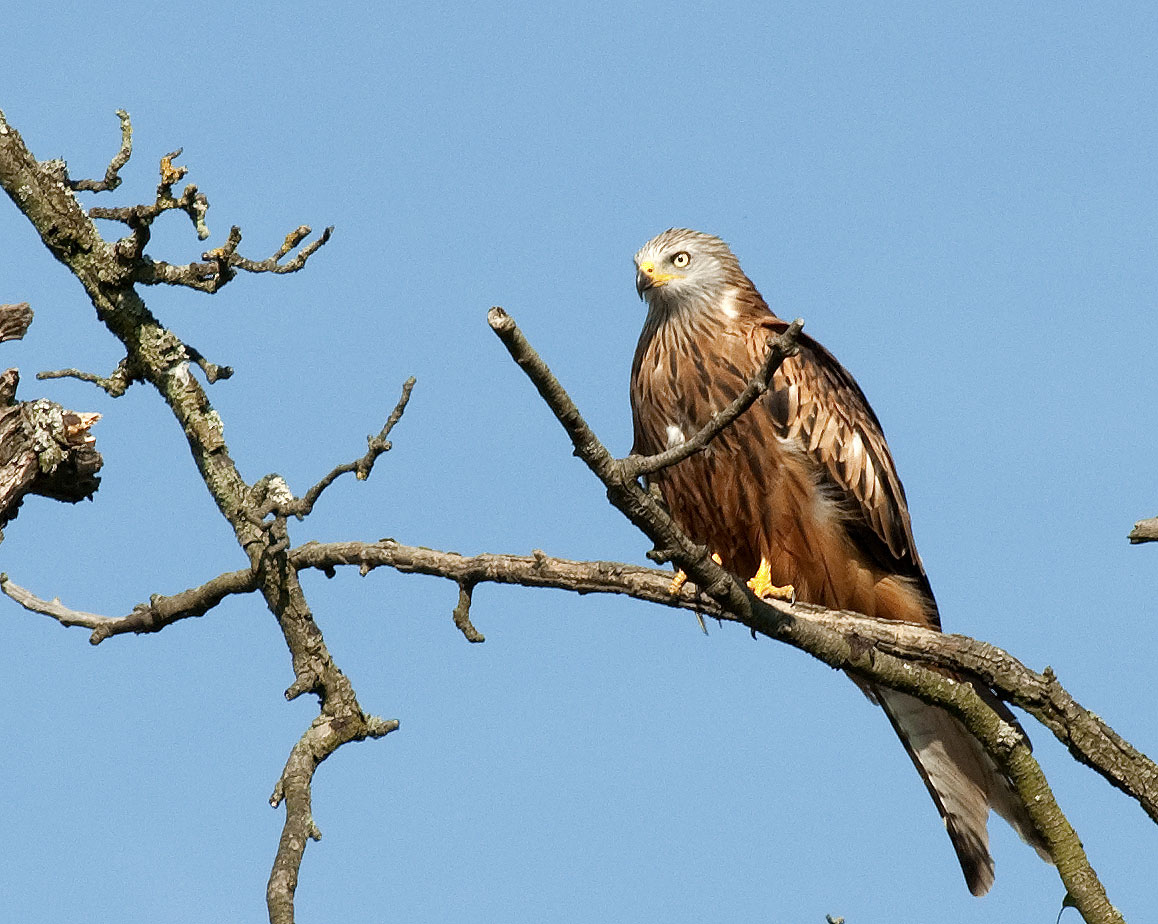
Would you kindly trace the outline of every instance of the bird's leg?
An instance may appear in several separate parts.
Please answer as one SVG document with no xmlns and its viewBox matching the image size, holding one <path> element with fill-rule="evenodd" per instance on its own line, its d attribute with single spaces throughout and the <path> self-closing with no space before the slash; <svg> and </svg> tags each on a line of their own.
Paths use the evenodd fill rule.
<svg viewBox="0 0 1158 924">
<path fill-rule="evenodd" d="M 759 568 L 755 576 L 747 582 L 747 586 L 752 590 L 754 594 L 762 599 L 779 599 L 791 603 L 795 603 L 795 591 L 793 585 L 776 586 L 771 580 L 770 564 L 766 558 L 762 558 Z"/>
<path fill-rule="evenodd" d="M 678 569 L 669 586 L 669 594 L 677 596 L 688 579 L 688 575 L 682 569 Z M 722 558 L 716 553 L 712 553 L 711 558 L 717 564 L 722 566 Z"/>
</svg>

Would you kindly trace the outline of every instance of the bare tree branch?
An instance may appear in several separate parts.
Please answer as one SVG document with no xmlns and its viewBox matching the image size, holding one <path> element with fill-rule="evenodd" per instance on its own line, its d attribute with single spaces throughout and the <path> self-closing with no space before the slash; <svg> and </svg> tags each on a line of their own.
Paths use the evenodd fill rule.
<svg viewBox="0 0 1158 924">
<path fill-rule="evenodd" d="M 1136 522 L 1133 529 L 1128 537 L 1131 544 L 1139 544 L 1149 542 L 1158 541 L 1158 517 L 1154 517 Z"/>
<path fill-rule="evenodd" d="M 295 246 L 311 233 L 310 226 L 302 226 L 289 233 L 274 255 L 261 261 L 250 260 L 235 253 L 242 239 L 240 228 L 233 226 L 224 245 L 202 254 L 203 262 L 175 265 L 160 260 L 144 259 L 137 267 L 135 277 L 137 282 L 148 285 L 166 284 L 183 286 L 213 294 L 235 277 L 238 268 L 252 273 L 267 273 L 282 274 L 296 272 L 304 267 L 308 259 L 329 240 L 334 230 L 332 226 L 326 228 L 318 238 L 304 247 L 291 259 L 283 264 L 279 262 L 288 252 L 291 246 Z"/>
<path fill-rule="evenodd" d="M 452 613 L 454 623 L 468 641 L 472 643 L 481 643 L 485 641 L 485 637 L 475 628 L 470 618 L 470 611 L 474 586 L 472 583 L 459 583 L 459 599 Z"/>
<path fill-rule="evenodd" d="M 107 617 L 83 611 L 73 610 L 63 605 L 57 597 L 47 602 L 11 581 L 6 573 L 0 573 L 0 591 L 29 611 L 49 616 L 59 622 L 62 626 L 71 627 L 78 626 L 95 630 L 114 621 Z"/>
<path fill-rule="evenodd" d="M 361 457 L 351 462 L 337 465 L 300 498 L 270 500 L 258 510 L 258 517 L 263 518 L 270 513 L 276 513 L 280 516 L 294 516 L 301 520 L 311 513 L 321 494 L 343 474 L 354 472 L 358 481 L 363 481 L 368 478 L 378 457 L 393 448 L 387 437 L 401 418 L 409 401 L 416 379 L 412 376 L 403 384 L 401 396 L 378 435 L 367 437 L 368 451 Z"/>
<path fill-rule="evenodd" d="M 131 158 L 132 148 L 132 127 L 129 115 L 124 109 L 117 109 L 116 114 L 120 120 L 122 137 L 120 148 L 108 165 L 103 180 L 98 181 L 89 179 L 69 180 L 68 185 L 73 191 L 82 191 L 101 192 L 115 190 L 121 183 L 119 172 Z"/>
<path fill-rule="evenodd" d="M 306 601 L 296 571 L 289 562 L 284 520 L 264 525 L 254 513 L 261 502 L 236 468 L 225 441 L 223 423 L 189 368 L 190 353 L 179 337 L 158 322 L 135 290 L 151 263 L 144 253 L 152 219 L 177 207 L 188 212 L 202 240 L 209 234 L 203 220 L 208 201 L 190 185 L 180 199 L 173 196 L 172 186 L 186 171 L 171 164 L 177 152 L 161 159 L 161 180 L 155 203 L 119 209 L 82 210 L 65 181 L 68 175 L 62 162 L 38 162 L 0 111 L 0 185 L 30 221 L 51 253 L 74 273 L 92 301 L 99 319 L 123 344 L 128 365 L 137 377 L 156 388 L 173 412 L 209 492 L 248 557 L 257 587 L 277 621 L 291 656 L 294 678 L 285 695 L 291 698 L 310 691 L 320 698 L 320 717 L 333 733 L 323 736 L 328 746 L 385 734 L 384 726 L 364 713 L 348 679 L 335 664 Z M 301 853 L 294 844 L 301 817 L 292 801 L 287 808 L 286 825 L 270 882 L 269 903 L 271 924 L 290 924 L 293 919 L 293 885 Z M 231 277 L 235 268 L 256 269 L 234 253 L 241 234 L 235 229 L 226 245 L 206 257 L 213 265 L 203 288 L 213 292 Z M 127 222 L 131 235 L 112 245 L 103 239 L 93 222 L 97 216 Z M 322 244 L 316 242 L 284 266 L 256 267 L 257 271 L 292 272 Z M 312 773 L 292 776 L 295 786 L 308 786 Z M 321 760 L 329 752 L 324 749 L 313 756 Z M 292 867 L 292 882 L 283 874 Z M 300 242 L 300 230 L 290 237 Z"/>
<path fill-rule="evenodd" d="M 759 368 L 739 395 L 725 409 L 713 413 L 706 424 L 692 437 L 673 447 L 652 456 L 629 455 L 620 461 L 625 478 L 634 478 L 655 473 L 676 464 L 706 448 L 711 441 L 737 419 L 770 388 L 774 374 L 784 360 L 797 352 L 796 339 L 804 324 L 803 320 L 798 318 L 790 324 L 784 332 L 769 340 L 768 350 Z"/>
<path fill-rule="evenodd" d="M 171 596 L 154 595 L 148 604 L 139 604 L 128 614 L 122 617 L 111 617 L 69 609 L 56 598 L 47 602 L 11 581 L 6 574 L 0 574 L 0 591 L 14 600 L 26 609 L 49 616 L 65 626 L 78 626 L 91 629 L 90 643 L 95 645 L 112 636 L 129 633 L 142 634 L 156 632 L 173 623 L 182 619 L 202 616 L 229 595 L 252 592 L 257 589 L 257 578 L 250 569 L 221 574 L 202 585 Z"/>
<path fill-rule="evenodd" d="M 267 886 L 267 900 L 271 921 L 293 921 L 293 900 L 307 840 L 320 840 L 321 834 L 312 815 L 312 778 L 319 764 L 343 744 L 368 738 L 380 738 L 400 728 L 398 720 L 384 720 L 375 716 L 362 716 L 359 723 L 344 721 L 342 716 L 329 715 L 324 711 L 314 720 L 293 749 L 270 798 L 271 807 L 277 808 L 284 800 L 286 807 L 286 818 L 277 853 Z"/>
<path fill-rule="evenodd" d="M 785 618 L 841 634 L 850 650 L 868 645 L 910 661 L 976 676 L 1003 698 L 1027 711 L 1045 725 L 1074 755 L 1136 801 L 1158 823 L 1158 765 L 1127 743 L 1098 715 L 1085 709 L 1063 688 L 1050 668 L 1038 674 L 998 647 L 961 635 L 944 633 L 914 625 L 801 603 L 791 604 L 773 600 L 764 604 Z M 473 587 L 486 582 L 589 593 L 619 594 L 655 604 L 691 610 L 713 618 L 740 623 L 760 633 L 769 634 L 767 620 L 743 618 L 721 607 L 689 581 L 673 596 L 669 572 L 620 562 L 567 560 L 548 556 L 539 551 L 529 556 L 501 554 L 462 555 L 385 539 L 375 543 L 348 542 L 308 543 L 291 550 L 290 557 L 297 569 L 314 568 L 333 576 L 338 566 L 357 566 L 363 575 L 378 567 L 445 578 L 458 584 Z"/>
<path fill-rule="evenodd" d="M 42 371 L 37 374 L 37 380 L 48 380 L 64 378 L 71 378 L 95 385 L 114 398 L 122 396 L 136 378 L 129 366 L 127 360 L 121 360 L 111 374 L 106 377 L 72 368 L 59 370 Z"/>
<path fill-rule="evenodd" d="M 160 172 L 161 180 L 153 203 L 118 208 L 92 207 L 87 211 L 90 218 L 118 221 L 128 225 L 134 232 L 132 236 L 119 242 L 117 255 L 127 260 L 139 259 L 149 238 L 149 227 L 155 219 L 165 212 L 176 210 L 185 212 L 193 224 L 200 240 L 208 239 L 210 232 L 204 221 L 208 208 L 208 201 L 195 185 L 187 185 L 180 198 L 174 195 L 172 185 L 187 174 L 187 168 L 173 165 L 172 161 L 181 154 L 182 149 L 178 149 L 162 157 L 160 161 Z"/>
<path fill-rule="evenodd" d="M 913 662 L 976 676 L 1001 696 L 1036 717 L 1080 760 L 1136 801 L 1158 823 L 1158 767 L 1119 736 L 1101 717 L 1085 709 L 1064 689 L 1050 669 L 1038 674 L 998 647 L 965 636 L 938 632 L 927 628 L 799 603 L 769 602 L 765 605 L 787 617 L 841 634 L 850 648 L 870 646 Z M 378 567 L 445 578 L 460 587 L 455 623 L 462 614 L 464 587 L 469 601 L 474 587 L 484 582 L 584 593 L 615 594 L 741 624 L 766 635 L 767 625 L 756 619 L 742 619 L 706 597 L 689 581 L 673 596 L 669 572 L 620 562 L 570 560 L 549 556 L 538 550 L 531 555 L 485 554 L 470 556 L 385 539 L 375 543 L 353 542 L 307 543 L 288 552 L 294 569 L 317 569 L 332 577 L 340 566 L 357 567 L 363 575 Z M 254 591 L 257 581 L 251 570 L 222 573 L 205 584 L 171 596 L 156 595 L 124 617 L 108 617 L 71 610 L 55 601 L 45 602 L 4 577 L 0 579 L 0 590 L 32 611 L 49 615 L 65 624 L 93 628 L 93 644 L 115 635 L 156 631 L 180 619 L 202 616 L 228 595 Z"/>
</svg>

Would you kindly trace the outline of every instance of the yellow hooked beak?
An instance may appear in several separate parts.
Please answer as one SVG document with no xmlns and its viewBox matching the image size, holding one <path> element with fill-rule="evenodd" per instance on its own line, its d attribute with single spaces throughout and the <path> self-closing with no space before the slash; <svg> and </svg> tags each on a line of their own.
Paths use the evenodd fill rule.
<svg viewBox="0 0 1158 924">
<path fill-rule="evenodd" d="M 645 261 L 638 264 L 636 284 L 637 292 L 642 300 L 645 291 L 654 287 L 661 286 L 674 279 L 683 278 L 680 274 L 672 273 L 657 273 L 653 261 Z"/>
</svg>

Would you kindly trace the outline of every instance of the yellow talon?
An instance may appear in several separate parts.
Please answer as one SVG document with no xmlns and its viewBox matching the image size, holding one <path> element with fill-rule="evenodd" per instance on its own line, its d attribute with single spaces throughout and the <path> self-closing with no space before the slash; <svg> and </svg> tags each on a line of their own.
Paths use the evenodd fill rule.
<svg viewBox="0 0 1158 924">
<path fill-rule="evenodd" d="M 688 575 L 680 568 L 673 578 L 669 586 L 669 593 L 674 596 L 679 594 L 682 588 L 688 579 Z M 722 565 L 722 558 L 716 553 L 712 553 L 711 558 L 717 565 Z"/>
<path fill-rule="evenodd" d="M 762 558 L 759 568 L 755 576 L 747 582 L 747 586 L 752 590 L 754 594 L 762 599 L 779 599 L 791 603 L 795 602 L 795 591 L 792 585 L 777 586 L 771 580 L 770 564 L 766 558 Z"/>
</svg>

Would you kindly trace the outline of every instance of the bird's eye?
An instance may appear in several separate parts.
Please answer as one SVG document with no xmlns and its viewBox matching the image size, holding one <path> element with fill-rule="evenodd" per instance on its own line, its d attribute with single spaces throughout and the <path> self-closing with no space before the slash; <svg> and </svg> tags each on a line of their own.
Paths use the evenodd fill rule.
<svg viewBox="0 0 1158 924">
<path fill-rule="evenodd" d="M 691 261 L 690 253 L 682 251 L 675 254 L 672 258 L 672 264 L 677 268 L 684 268 L 688 266 Z"/>
</svg>

